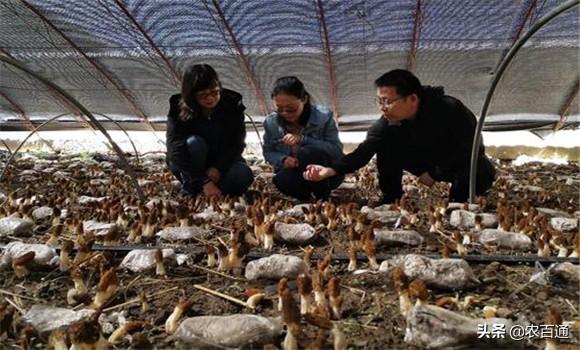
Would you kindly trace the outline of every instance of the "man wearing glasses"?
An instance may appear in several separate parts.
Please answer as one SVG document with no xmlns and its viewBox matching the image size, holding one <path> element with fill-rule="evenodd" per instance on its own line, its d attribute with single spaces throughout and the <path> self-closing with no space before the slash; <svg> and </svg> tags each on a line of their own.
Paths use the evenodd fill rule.
<svg viewBox="0 0 580 350">
<path fill-rule="evenodd" d="M 377 162 L 379 185 L 383 195 L 382 203 L 392 203 L 403 194 L 401 181 L 404 169 L 419 177 L 420 182 L 428 186 L 433 185 L 435 181 L 451 182 L 450 201 L 465 202 L 468 198 L 470 157 L 476 122 L 474 114 L 457 99 L 444 94 L 443 87 L 422 86 L 417 77 L 407 70 L 392 70 L 379 77 L 375 82 L 377 96 L 376 101 L 382 113 L 381 118 L 374 122 L 367 134 L 366 138 L 353 152 L 334 162 L 328 167 L 317 165 L 308 165 L 303 175 L 308 181 L 319 181 L 334 175 L 353 172 L 367 164 L 373 156 L 377 154 Z M 491 186 L 495 177 L 495 168 L 486 156 L 483 144 L 479 148 L 479 157 L 476 188 L 477 195 L 483 195 Z"/>
</svg>

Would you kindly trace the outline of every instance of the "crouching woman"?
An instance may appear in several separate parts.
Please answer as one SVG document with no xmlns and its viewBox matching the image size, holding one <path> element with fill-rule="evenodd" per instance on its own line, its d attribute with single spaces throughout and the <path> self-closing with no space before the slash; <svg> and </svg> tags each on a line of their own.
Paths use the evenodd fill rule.
<svg viewBox="0 0 580 350">
<path fill-rule="evenodd" d="M 275 82 L 275 86 L 271 95 L 276 112 L 269 115 L 264 122 L 264 132 L 263 154 L 266 161 L 274 167 L 276 173 L 273 178 L 273 182 L 280 192 L 300 200 L 309 200 L 313 196 L 318 199 L 326 199 L 334 188 L 338 187 L 345 177 L 340 175 L 329 178 L 320 183 L 304 180 L 302 173 L 308 164 L 316 164 L 320 162 L 327 164 L 334 160 L 339 160 L 343 155 L 343 146 L 339 139 L 338 130 L 331 111 L 323 106 L 312 104 L 311 99 L 302 82 L 297 77 L 290 76 L 280 78 Z"/>
<path fill-rule="evenodd" d="M 167 165 L 182 185 L 182 194 L 195 195 L 202 192 L 209 197 L 223 195 L 242 195 L 253 182 L 253 174 L 242 156 L 245 145 L 244 107 L 241 95 L 234 91 L 222 88 L 216 72 L 211 66 L 204 64 L 197 64 L 189 67 L 183 76 L 181 93 L 170 97 L 170 109 L 167 121 Z"/>
</svg>

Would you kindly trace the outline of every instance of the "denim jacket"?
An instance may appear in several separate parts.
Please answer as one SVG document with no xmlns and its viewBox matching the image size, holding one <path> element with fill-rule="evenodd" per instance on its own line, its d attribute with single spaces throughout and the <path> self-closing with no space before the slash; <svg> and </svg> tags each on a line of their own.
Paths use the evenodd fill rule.
<svg viewBox="0 0 580 350">
<path fill-rule="evenodd" d="M 338 130 L 331 111 L 325 107 L 317 105 L 311 105 L 309 118 L 307 123 L 300 133 L 303 137 L 300 146 L 313 146 L 318 147 L 324 150 L 334 159 L 339 160 L 343 155 L 343 146 L 338 135 Z M 291 154 L 291 150 L 289 146 L 284 145 L 280 142 L 282 138 L 286 133 L 279 120 L 280 116 L 275 112 L 267 116 L 264 122 L 263 151 L 264 159 L 277 170 L 283 168 L 283 159 Z"/>
</svg>

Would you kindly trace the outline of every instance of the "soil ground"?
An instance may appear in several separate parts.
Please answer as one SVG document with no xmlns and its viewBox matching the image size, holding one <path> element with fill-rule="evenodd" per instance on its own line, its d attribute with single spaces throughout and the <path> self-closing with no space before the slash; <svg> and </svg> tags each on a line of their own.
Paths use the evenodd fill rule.
<svg viewBox="0 0 580 350">
<path fill-rule="evenodd" d="M 198 267 L 206 267 L 202 243 L 195 241 L 170 245 L 182 251 L 194 251 L 189 264 L 168 268 L 168 274 L 164 279 L 151 273 L 137 274 L 117 269 L 121 292 L 106 305 L 115 309 L 104 313 L 122 312 L 127 319 L 146 320 L 149 325 L 143 333 L 157 349 L 187 349 L 164 332 L 164 323 L 178 301 L 184 297 L 192 298 L 193 306 L 186 316 L 223 315 L 251 312 L 241 306 L 198 290 L 192 285 L 199 284 L 245 301 L 247 288 L 263 288 L 267 295 L 266 301 L 258 306 L 254 313 L 266 316 L 280 316 L 275 307 L 277 302 L 276 281 L 253 282 L 232 275 L 224 276 Z M 461 313 L 473 317 L 481 317 L 483 307 L 487 305 L 500 309 L 509 318 L 526 317 L 533 323 L 541 325 L 549 307 L 557 307 L 565 321 L 580 321 L 579 306 L 580 287 L 563 284 L 542 286 L 528 282 L 539 267 L 529 264 L 506 264 L 491 262 L 470 264 L 482 284 L 473 289 L 456 291 L 430 290 L 432 301 L 445 296 L 475 296 L 480 303 Z M 353 274 L 347 271 L 345 261 L 332 261 L 331 274 L 340 278 L 344 300 L 342 316 L 339 324 L 353 349 L 415 349 L 404 342 L 405 320 L 400 314 L 398 296 L 390 274 L 382 273 Z M 85 195 L 100 196 L 111 191 L 134 195 L 127 179 L 114 189 L 88 185 L 89 180 L 110 178 L 117 168 L 109 166 L 111 159 L 96 155 L 84 155 L 81 160 L 63 156 L 45 158 L 39 163 L 38 159 L 22 157 L 13 163 L 2 188 L 5 194 L 21 189 L 16 196 L 46 195 L 60 191 L 57 171 L 67 172 L 64 180 L 77 186 L 56 194 L 58 198 Z M 498 166 L 498 178 L 510 177 L 517 186 L 541 186 L 545 192 L 543 196 L 530 197 L 534 206 L 551 208 L 573 213 L 578 211 L 579 179 L 579 164 L 557 165 L 530 163 L 516 168 L 505 162 Z M 25 279 L 17 279 L 11 269 L 0 271 L 0 303 L 7 301 L 18 307 L 17 317 L 38 302 L 67 308 L 66 293 L 72 284 L 69 274 L 57 270 L 35 271 Z M 151 157 L 140 165 L 133 159 L 139 180 L 153 180 L 144 187 L 146 195 L 181 201 L 161 160 Z M 338 204 L 353 201 L 363 205 L 376 203 L 379 193 L 376 182 L 364 181 L 375 176 L 371 166 L 346 180 L 356 184 L 356 188 L 335 190 L 331 199 Z M 419 248 L 393 247 L 379 247 L 376 254 L 435 253 L 440 252 L 441 236 L 428 232 L 428 222 L 424 219 L 416 229 L 426 240 Z M 331 246 L 336 255 L 344 254 L 347 246 L 346 229 L 342 224 L 335 232 L 322 231 L 315 244 L 317 255 L 323 255 Z M 211 223 L 209 233 L 200 239 L 215 242 L 219 236 L 226 239 L 234 217 L 224 221 Z M 487 212 L 494 212 L 499 192 L 505 192 L 510 200 L 519 200 L 519 194 L 498 181 L 490 194 Z M 444 195 L 442 186 L 430 190 L 422 189 L 413 197 L 424 212 L 432 198 Z M 15 324 L 7 334 L 0 335 L 0 348 L 15 349 L 20 347 L 18 328 Z M 508 255 L 535 256 L 535 248 L 528 251 L 499 250 L 494 252 L 476 248 L 469 253 L 476 255 Z M 260 193 L 282 199 L 265 176 L 259 176 L 253 186 Z M 32 237 L 14 238 L 28 242 L 46 242 L 48 226 L 38 224 Z M 139 303 L 121 305 L 138 296 L 143 292 L 152 296 L 149 309 L 143 312 Z M 86 282 L 92 296 L 98 280 L 98 270 L 89 268 Z M 301 248 L 276 244 L 273 251 L 303 256 Z M 305 325 L 305 331 L 299 342 L 305 347 L 315 336 L 315 327 Z M 46 339 L 38 335 L 29 340 L 30 348 L 44 348 Z M 118 266 L 124 255 L 122 251 L 110 256 L 109 265 Z M 529 349 L 543 348 L 544 341 L 535 339 L 525 346 Z M 82 213 L 83 207 L 71 204 L 68 211 Z M 68 169 L 67 165 L 81 161 L 77 171 Z M 578 344 L 578 329 L 568 342 Z M 253 254 L 268 254 L 260 248 L 253 248 Z M 37 169 L 29 175 L 20 176 L 25 169 Z M 117 349 L 131 347 L 126 339 Z M 427 191 L 426 199 L 418 195 Z M 325 346 L 331 347 L 330 336 Z M 446 221 L 446 229 L 453 230 Z"/>
</svg>

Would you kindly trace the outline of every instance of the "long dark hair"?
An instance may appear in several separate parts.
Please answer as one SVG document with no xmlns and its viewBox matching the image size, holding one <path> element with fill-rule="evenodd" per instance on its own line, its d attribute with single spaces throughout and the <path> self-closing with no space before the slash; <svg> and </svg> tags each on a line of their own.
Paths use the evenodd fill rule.
<svg viewBox="0 0 580 350">
<path fill-rule="evenodd" d="M 299 99 L 306 99 L 306 104 L 310 104 L 311 100 L 310 94 L 306 90 L 303 83 L 295 76 L 286 76 L 277 79 L 274 86 L 271 96 L 273 98 L 278 95 L 282 93 L 288 95 L 293 96 Z"/>
<path fill-rule="evenodd" d="M 181 94 L 181 100 L 179 104 L 180 110 L 179 116 L 181 120 L 187 120 L 191 118 L 196 117 L 200 114 L 201 109 L 195 98 L 195 94 L 200 91 L 221 86 L 217 73 L 210 65 L 204 64 L 196 64 L 188 67 L 185 72 L 182 79 Z"/>
</svg>

